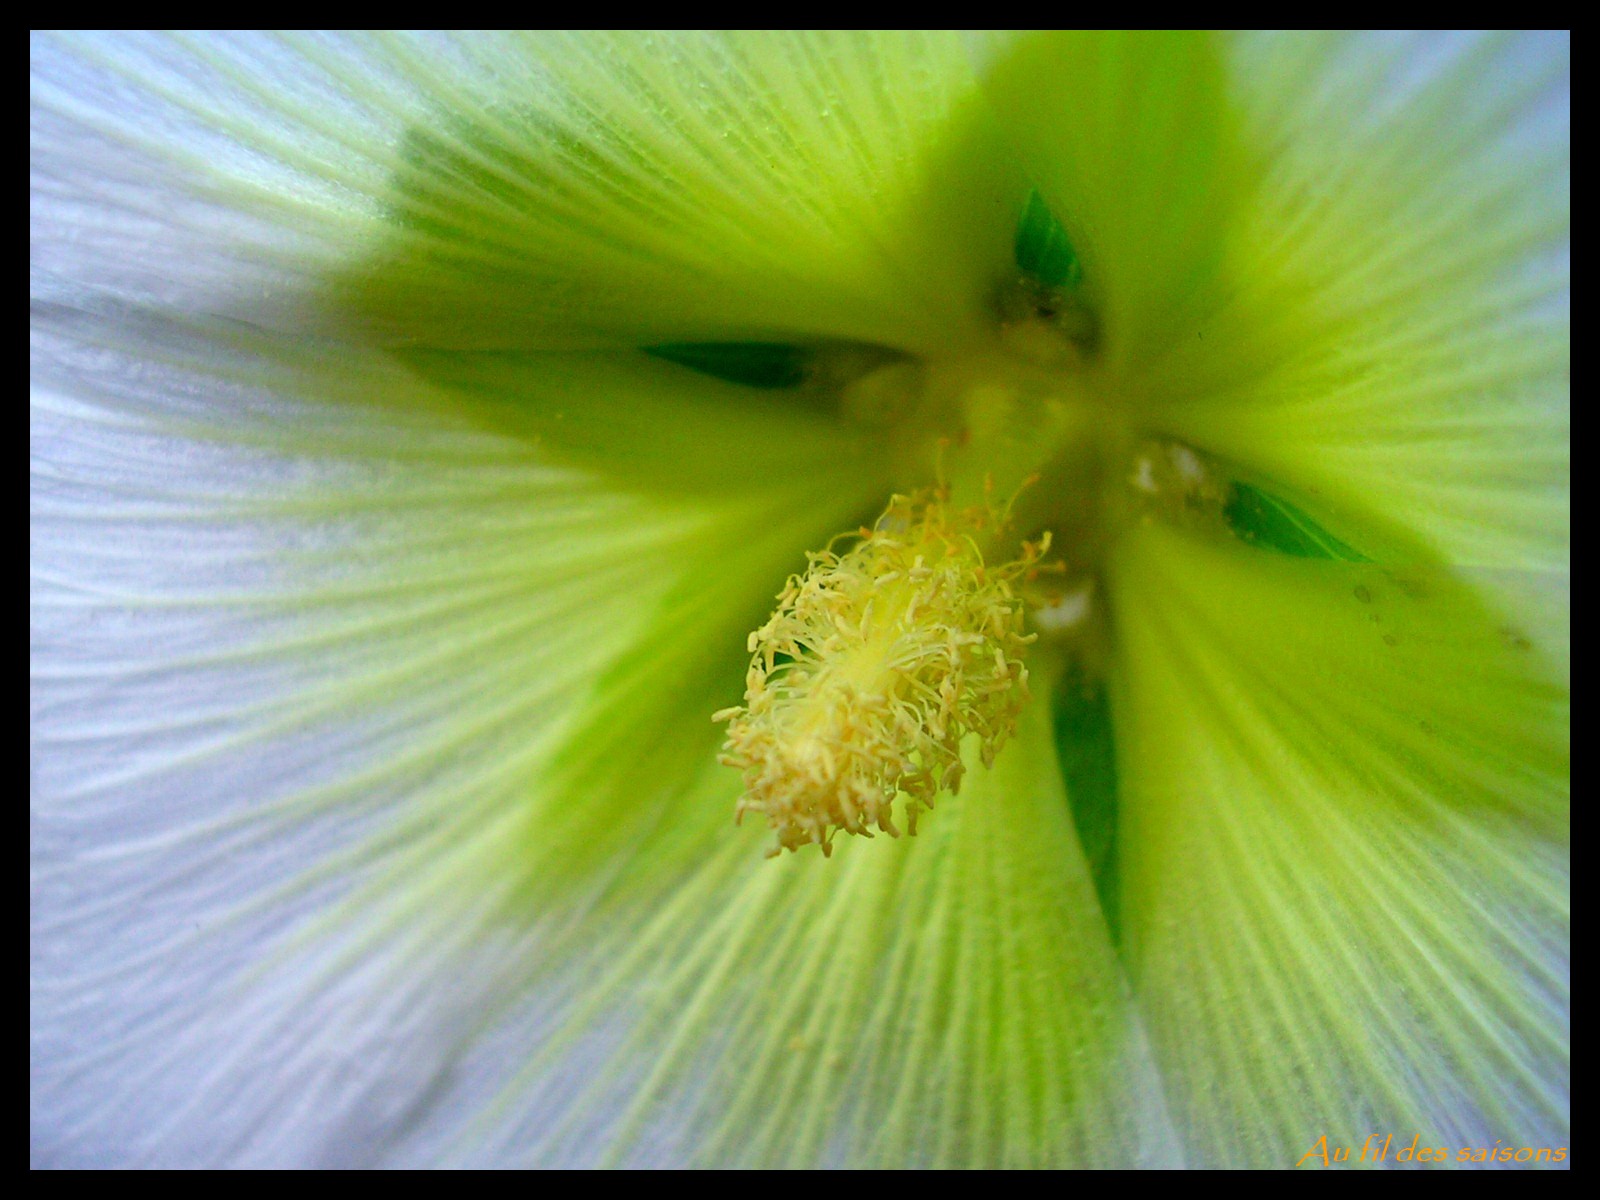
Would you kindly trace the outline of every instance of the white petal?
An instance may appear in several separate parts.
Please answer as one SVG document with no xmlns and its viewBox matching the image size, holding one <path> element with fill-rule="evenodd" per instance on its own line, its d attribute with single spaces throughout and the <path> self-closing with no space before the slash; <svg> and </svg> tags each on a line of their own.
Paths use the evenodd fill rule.
<svg viewBox="0 0 1600 1200">
<path fill-rule="evenodd" d="M 464 1053 L 511 1003 L 504 954 L 526 951 L 523 895 L 541 889 L 582 902 L 604 887 L 606 862 L 653 827 L 660 815 L 625 786 L 639 768 L 667 781 L 698 770 L 717 737 L 708 714 L 737 696 L 744 637 L 800 554 L 870 512 L 884 483 L 840 434 L 816 419 L 776 409 L 752 418 L 742 390 L 642 356 L 618 363 L 561 361 L 520 399 L 551 426 L 558 397 L 573 398 L 571 442 L 505 433 L 473 399 L 445 391 L 389 358 L 304 344 L 51 314 L 35 327 L 33 554 L 33 1156 L 41 1164 L 358 1163 L 391 1159 L 485 1096 L 461 1083 Z M 678 442 L 677 463 L 694 486 L 656 495 L 637 455 L 604 472 L 563 451 L 593 444 L 595 423 L 661 420 L 663 411 L 689 413 L 717 436 Z M 607 756 L 619 785 L 610 796 L 562 787 L 587 753 Z M 694 721 L 660 729 L 657 696 Z M 683 375 L 692 378 L 702 408 L 680 408 Z M 632 408 L 606 401 L 606 389 L 625 386 Z"/>
</svg>

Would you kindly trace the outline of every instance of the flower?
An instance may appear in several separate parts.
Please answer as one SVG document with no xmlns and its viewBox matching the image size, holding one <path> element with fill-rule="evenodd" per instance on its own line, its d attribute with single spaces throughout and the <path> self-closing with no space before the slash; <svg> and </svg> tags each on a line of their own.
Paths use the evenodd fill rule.
<svg viewBox="0 0 1600 1200">
<path fill-rule="evenodd" d="M 591 38 L 39 37 L 33 40 L 32 1146 L 37 1163 L 452 1164 L 1290 1165 L 1422 1146 L 1465 1158 L 1566 1148 L 1567 46 L 1565 37 L 746 36 Z M 765 861 L 771 830 L 732 825 L 740 784 L 710 714 L 740 705 L 748 633 L 800 618 L 771 599 L 840 533 L 892 539 L 947 490 L 952 511 L 1010 503 L 1015 546 L 990 529 L 950 565 L 953 597 L 1049 534 L 1061 575 L 1017 582 L 1035 642 L 1006 641 L 993 686 L 1029 686 L 981 718 L 1016 724 L 986 770 L 973 752 L 909 838 L 838 836 Z M 945 744 L 931 701 L 897 744 L 913 770 Z M 951 610 L 950 635 L 978 637 L 1010 593 Z M 906 600 L 894 612 L 910 636 L 933 628 Z M 844 570 L 850 539 L 814 569 Z"/>
</svg>

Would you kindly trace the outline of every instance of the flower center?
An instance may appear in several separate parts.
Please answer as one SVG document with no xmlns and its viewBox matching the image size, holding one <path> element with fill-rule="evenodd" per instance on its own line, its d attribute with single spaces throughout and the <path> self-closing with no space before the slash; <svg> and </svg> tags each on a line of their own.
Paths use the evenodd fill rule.
<svg viewBox="0 0 1600 1200">
<path fill-rule="evenodd" d="M 752 657 L 744 704 L 715 714 L 730 723 L 722 761 L 744 773 L 737 813 L 761 812 L 777 835 L 773 854 L 815 843 L 829 854 L 835 833 L 899 835 L 891 809 L 903 799 L 908 833 L 941 792 L 960 788 L 964 740 L 987 767 L 1013 730 L 1028 689 L 1022 650 L 1042 634 L 1084 676 L 1109 657 L 1099 643 L 1109 636 L 1097 605 L 1099 565 L 1114 531 L 1128 520 L 1153 514 L 1220 523 L 1228 488 L 1199 454 L 1173 442 L 1140 437 L 1098 360 L 1100 328 L 1066 234 L 1034 195 L 1017 230 L 1016 272 L 993 296 L 994 338 L 985 349 L 923 360 L 854 346 L 811 351 L 802 376 L 835 395 L 843 418 L 880 432 L 903 491 L 850 550 L 812 553 L 807 572 L 788 579 L 774 615 L 748 639 Z M 652 352 L 681 362 L 716 351 L 715 373 L 754 378 L 783 347 L 661 347 Z M 1052 543 L 1065 547 L 1065 559 L 1043 562 Z"/>
</svg>

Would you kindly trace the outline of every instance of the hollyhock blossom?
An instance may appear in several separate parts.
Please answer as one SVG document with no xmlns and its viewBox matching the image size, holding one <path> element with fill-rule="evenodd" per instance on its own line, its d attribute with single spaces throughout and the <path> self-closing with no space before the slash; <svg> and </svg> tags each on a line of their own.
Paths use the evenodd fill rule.
<svg viewBox="0 0 1600 1200">
<path fill-rule="evenodd" d="M 1386 1166 L 1404 1149 L 1567 1146 L 1568 41 L 1564 36 L 618 35 L 37 35 L 32 44 L 32 1155 L 37 1164 L 475 1165 L 1288 1166 L 1391 1137 Z"/>
</svg>

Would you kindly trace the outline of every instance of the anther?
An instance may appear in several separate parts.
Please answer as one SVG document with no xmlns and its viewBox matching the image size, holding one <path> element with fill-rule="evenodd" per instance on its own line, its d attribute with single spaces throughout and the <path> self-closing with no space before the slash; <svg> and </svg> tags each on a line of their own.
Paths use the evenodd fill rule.
<svg viewBox="0 0 1600 1200">
<path fill-rule="evenodd" d="M 1022 650 L 1034 637 L 1023 633 L 1024 607 L 1015 585 L 1033 571 L 1050 540 L 1024 544 L 1019 558 L 1000 567 L 985 566 L 977 535 L 994 539 L 1006 515 L 992 506 L 954 510 L 940 489 L 911 496 L 895 496 L 879 521 L 844 555 L 828 549 L 811 555 L 807 573 L 788 580 L 772 618 L 750 637 L 751 662 L 744 705 L 718 711 L 712 719 L 730 723 L 723 761 L 742 769 L 744 788 L 735 816 L 760 811 L 777 835 L 772 854 L 814 843 L 829 855 L 835 833 L 900 835 L 891 810 L 902 802 L 907 831 L 915 834 L 918 816 L 944 791 L 957 791 L 963 773 L 961 741 L 972 734 L 986 766 L 1011 734 L 1028 692 Z"/>
</svg>

